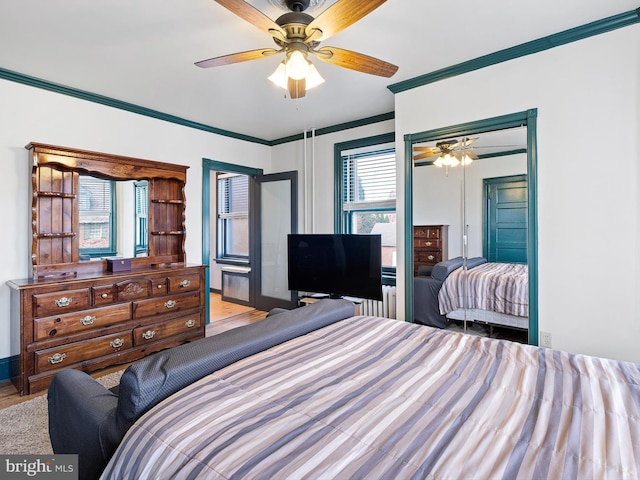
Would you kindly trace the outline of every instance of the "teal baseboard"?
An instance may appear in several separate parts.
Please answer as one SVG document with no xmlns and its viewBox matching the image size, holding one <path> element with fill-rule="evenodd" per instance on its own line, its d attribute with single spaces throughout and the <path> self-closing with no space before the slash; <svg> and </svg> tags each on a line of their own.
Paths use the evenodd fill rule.
<svg viewBox="0 0 640 480">
<path fill-rule="evenodd" d="M 0 359 L 0 382 L 6 381 L 11 378 L 11 370 L 15 371 L 19 360 L 19 354 L 14 356 Z M 12 364 L 14 366 L 12 369 Z"/>
</svg>

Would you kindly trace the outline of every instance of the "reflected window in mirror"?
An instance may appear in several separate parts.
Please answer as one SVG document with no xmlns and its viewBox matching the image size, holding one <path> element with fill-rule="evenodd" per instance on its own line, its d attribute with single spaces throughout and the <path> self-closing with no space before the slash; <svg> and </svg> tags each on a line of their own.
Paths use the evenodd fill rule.
<svg viewBox="0 0 640 480">
<path fill-rule="evenodd" d="M 149 194 L 149 186 L 147 180 L 143 180 L 134 182 L 135 221 L 135 245 L 134 249 L 136 257 L 146 256 L 148 252 L 148 216 Z"/>
<path fill-rule="evenodd" d="M 380 149 L 380 145 L 365 150 L 347 151 L 342 153 L 341 178 L 342 191 L 341 210 L 344 233 L 361 234 L 380 234 L 382 239 L 382 256 L 383 276 L 387 279 L 395 279 L 396 261 L 396 163 L 395 148 Z"/>
<path fill-rule="evenodd" d="M 80 175 L 79 180 L 79 252 L 82 260 L 87 260 L 94 257 L 105 256 L 112 256 L 116 254 L 116 190 L 114 181 Z"/>
<path fill-rule="evenodd" d="M 217 177 L 217 258 L 223 260 L 231 260 L 248 262 L 249 258 L 249 184 L 247 175 L 218 172 Z"/>
</svg>

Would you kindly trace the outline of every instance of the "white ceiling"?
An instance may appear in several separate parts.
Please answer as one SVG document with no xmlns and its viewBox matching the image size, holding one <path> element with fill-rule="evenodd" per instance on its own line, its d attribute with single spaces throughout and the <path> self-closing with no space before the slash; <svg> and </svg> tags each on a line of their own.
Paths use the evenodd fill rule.
<svg viewBox="0 0 640 480">
<path fill-rule="evenodd" d="M 442 1 L 390 0 L 361 20 L 322 43 L 363 53 L 399 65 L 399 71 L 389 79 L 340 68 L 315 60 L 315 64 L 326 82 L 298 100 L 291 100 L 267 79 L 281 60 L 279 56 L 203 70 L 194 66 L 194 62 L 212 57 L 276 45 L 268 35 L 211 0 L 1 0 L 0 5 L 0 68 L 133 104 L 231 132 L 271 140 L 301 133 L 304 129 L 321 128 L 394 111 L 394 98 L 386 86 L 411 78 L 594 21 L 638 8 L 637 0 L 540 0 L 532 3 L 509 0 L 456 0 Z M 268 0 L 248 0 L 251 4 L 273 19 L 284 13 Z M 306 12 L 315 16 L 336 0 L 328 0 L 320 10 Z"/>
</svg>

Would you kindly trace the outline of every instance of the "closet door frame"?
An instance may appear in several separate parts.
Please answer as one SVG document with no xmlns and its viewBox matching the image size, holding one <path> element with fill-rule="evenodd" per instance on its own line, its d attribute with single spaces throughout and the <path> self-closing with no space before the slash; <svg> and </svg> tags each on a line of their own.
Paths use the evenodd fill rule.
<svg viewBox="0 0 640 480">
<path fill-rule="evenodd" d="M 452 138 L 458 136 L 466 136 L 521 126 L 527 126 L 527 182 L 529 198 L 528 211 L 528 246 L 529 282 L 529 317 L 528 344 L 539 345 L 538 310 L 538 256 L 537 231 L 537 108 L 520 112 L 411 134 L 404 135 L 405 150 L 404 155 L 404 184 L 405 188 L 404 203 L 405 218 L 404 233 L 405 320 L 413 322 L 413 254 L 413 239 L 412 235 L 413 215 L 413 147 L 414 143 L 427 142 L 442 138 Z"/>
</svg>

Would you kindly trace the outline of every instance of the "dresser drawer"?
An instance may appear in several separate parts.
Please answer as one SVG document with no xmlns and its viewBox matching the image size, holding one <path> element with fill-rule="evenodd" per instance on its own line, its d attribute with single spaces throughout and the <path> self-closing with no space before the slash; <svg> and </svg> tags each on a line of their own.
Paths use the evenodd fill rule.
<svg viewBox="0 0 640 480">
<path fill-rule="evenodd" d="M 434 238 L 436 239 L 426 237 L 424 238 L 414 238 L 414 248 L 423 248 L 435 250 L 441 250 L 442 246 L 441 240 L 438 238 Z"/>
<path fill-rule="evenodd" d="M 414 236 L 419 237 L 435 239 L 440 238 L 440 233 L 441 229 L 436 227 L 422 227 L 414 226 Z"/>
<path fill-rule="evenodd" d="M 176 295 L 170 295 L 160 298 L 142 300 L 134 302 L 133 307 L 133 314 L 134 318 L 141 318 L 153 315 L 168 313 L 198 307 L 200 306 L 200 296 L 199 292 Z"/>
<path fill-rule="evenodd" d="M 430 264 L 434 265 L 437 263 L 442 261 L 442 253 L 437 251 L 419 250 L 414 250 L 414 256 L 417 262 L 425 264 Z"/>
<path fill-rule="evenodd" d="M 168 279 L 164 278 L 159 279 L 153 279 L 151 282 L 151 296 L 157 296 L 166 295 L 167 291 Z"/>
<path fill-rule="evenodd" d="M 70 344 L 35 352 L 36 373 L 67 367 L 79 362 L 104 356 L 118 352 L 132 347 L 132 339 L 130 331 L 119 333 L 100 337 L 90 340 Z"/>
<path fill-rule="evenodd" d="M 44 340 L 50 338 L 56 338 L 93 329 L 97 327 L 103 327 L 131 319 L 131 306 L 129 302 L 125 304 L 115 305 L 77 312 L 41 318 L 34 320 L 34 340 Z"/>
<path fill-rule="evenodd" d="M 199 290 L 200 286 L 200 275 L 197 273 L 189 274 L 168 277 L 170 278 L 168 279 L 169 285 L 169 293 L 179 293 L 187 291 L 192 291 Z"/>
<path fill-rule="evenodd" d="M 186 316 L 147 326 L 134 329 L 133 333 L 134 345 L 141 345 L 162 339 L 185 332 L 197 330 L 201 325 L 201 313 L 199 312 Z"/>
<path fill-rule="evenodd" d="M 144 278 L 133 279 L 120 282 L 115 285 L 116 297 L 117 301 L 126 301 L 150 297 L 151 285 L 151 280 Z"/>
<path fill-rule="evenodd" d="M 33 313 L 34 317 L 42 317 L 85 309 L 89 308 L 89 288 L 72 290 L 33 295 Z"/>
<path fill-rule="evenodd" d="M 92 295 L 92 301 L 93 306 L 99 306 L 114 303 L 116 299 L 116 293 L 114 285 L 105 285 L 103 286 L 97 286 L 91 287 Z"/>
</svg>

